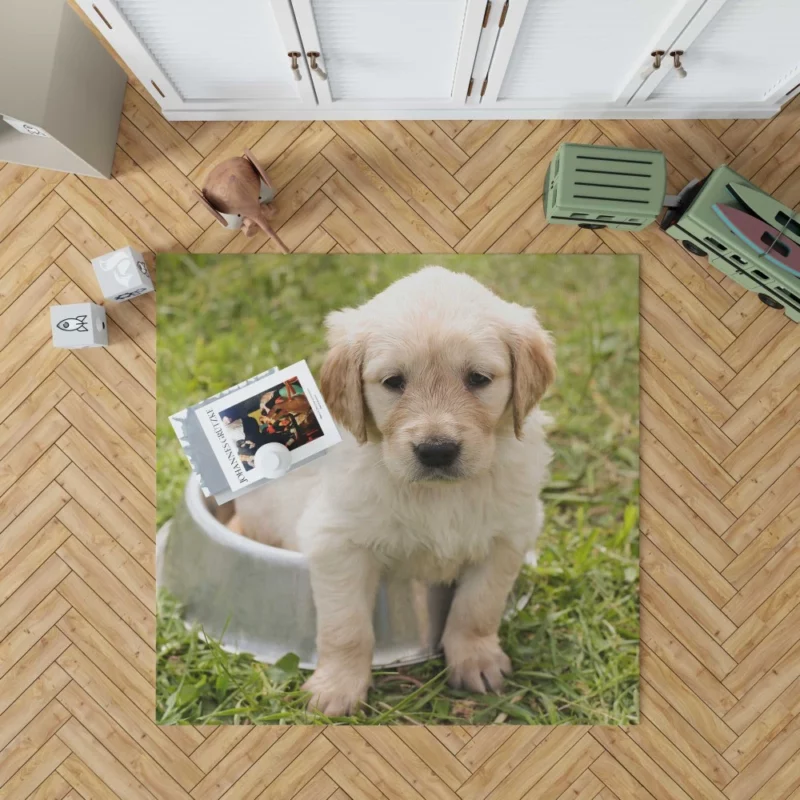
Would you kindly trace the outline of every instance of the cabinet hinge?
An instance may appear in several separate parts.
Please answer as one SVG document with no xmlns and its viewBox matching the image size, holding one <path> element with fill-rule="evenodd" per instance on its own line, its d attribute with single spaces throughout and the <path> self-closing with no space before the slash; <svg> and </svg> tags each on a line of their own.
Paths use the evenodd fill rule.
<svg viewBox="0 0 800 800">
<path fill-rule="evenodd" d="M 468 87 L 466 95 L 467 97 L 471 96 L 472 91 L 474 83 L 474 79 L 472 76 L 469 81 Z"/>
<path fill-rule="evenodd" d="M 481 97 L 483 97 L 486 91 L 488 82 L 488 75 L 484 80 L 482 86 L 480 94 Z"/>
<path fill-rule="evenodd" d="M 491 0 L 487 0 L 483 19 L 482 24 L 482 28 L 486 28 L 491 10 L 492 3 Z"/>
<path fill-rule="evenodd" d="M 498 26 L 501 29 L 504 25 L 509 6 L 509 0 L 506 0 L 502 10 L 501 15 Z"/>
</svg>

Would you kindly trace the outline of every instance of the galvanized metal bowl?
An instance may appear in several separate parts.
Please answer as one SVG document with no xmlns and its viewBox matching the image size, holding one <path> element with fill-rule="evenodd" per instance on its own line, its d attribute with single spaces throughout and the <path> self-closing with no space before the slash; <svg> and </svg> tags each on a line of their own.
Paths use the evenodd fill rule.
<svg viewBox="0 0 800 800">
<path fill-rule="evenodd" d="M 199 623 L 206 635 L 215 639 L 228 651 L 250 653 L 262 662 L 273 663 L 289 652 L 297 654 L 304 669 L 316 666 L 316 617 L 307 562 L 302 554 L 262 544 L 232 532 L 223 522 L 233 511 L 225 506 L 214 508 L 204 497 L 194 475 L 187 484 L 181 504 L 174 518 L 163 526 L 157 536 L 157 578 L 159 587 L 167 588 L 184 606 L 186 624 Z M 373 619 L 376 641 L 372 667 L 390 667 L 421 662 L 439 654 L 441 636 L 452 598 L 451 586 L 425 586 L 413 581 L 386 578 L 380 585 Z"/>
</svg>

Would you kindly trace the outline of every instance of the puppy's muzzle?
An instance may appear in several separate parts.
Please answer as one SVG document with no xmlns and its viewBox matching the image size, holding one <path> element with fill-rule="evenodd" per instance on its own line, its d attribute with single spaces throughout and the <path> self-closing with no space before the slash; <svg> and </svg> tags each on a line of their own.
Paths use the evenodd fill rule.
<svg viewBox="0 0 800 800">
<path fill-rule="evenodd" d="M 461 453 L 461 443 L 451 440 L 429 440 L 413 445 L 415 455 L 420 464 L 429 468 L 446 469 L 453 466 Z"/>
</svg>

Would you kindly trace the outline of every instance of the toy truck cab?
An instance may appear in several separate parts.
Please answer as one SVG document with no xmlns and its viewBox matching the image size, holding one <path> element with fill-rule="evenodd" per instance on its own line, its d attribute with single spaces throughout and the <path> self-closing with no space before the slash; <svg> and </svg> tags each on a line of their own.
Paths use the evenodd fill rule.
<svg viewBox="0 0 800 800">
<path fill-rule="evenodd" d="M 708 256 L 710 263 L 730 278 L 749 290 L 756 292 L 764 303 L 775 308 L 783 308 L 790 319 L 800 322 L 800 277 L 780 268 L 758 254 L 741 238 L 728 227 L 714 210 L 714 205 L 723 204 L 743 211 L 747 211 L 734 193 L 727 188 L 729 184 L 745 185 L 759 192 L 758 188 L 726 165 L 713 170 L 702 182 L 686 189 L 681 195 L 679 205 L 667 211 L 660 224 L 661 229 L 680 242 L 687 251 L 698 256 Z"/>
</svg>

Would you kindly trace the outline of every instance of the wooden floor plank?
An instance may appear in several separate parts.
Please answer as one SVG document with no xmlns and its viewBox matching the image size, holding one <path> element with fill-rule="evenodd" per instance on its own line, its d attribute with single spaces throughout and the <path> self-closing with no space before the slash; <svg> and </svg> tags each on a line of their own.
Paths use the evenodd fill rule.
<svg viewBox="0 0 800 800">
<path fill-rule="evenodd" d="M 642 543 L 641 564 L 650 576 L 708 633 L 721 644 L 735 632 L 736 627 L 703 592 L 699 589 L 648 538 L 644 536 Z"/>
<path fill-rule="evenodd" d="M 13 164 L 5 164 L 0 170 L 0 204 L 4 203 L 28 178 L 32 176 L 36 169 L 35 167 Z"/>
<path fill-rule="evenodd" d="M 0 496 L 0 531 L 7 527 L 10 523 L 44 492 L 47 488 L 69 464 L 69 459 L 56 447 L 50 447 L 4 494 Z"/>
<path fill-rule="evenodd" d="M 780 520 L 781 516 L 791 505 L 800 492 L 800 487 L 797 480 L 797 470 L 800 466 L 800 459 L 782 475 L 756 502 L 751 505 L 723 535 L 724 541 L 741 554 L 778 519 L 777 525 L 784 529 L 784 522 Z M 738 558 L 725 569 L 734 585 L 738 585 L 749 577 L 743 574 L 742 563 Z M 786 521 L 791 525 L 792 519 Z"/>
<path fill-rule="evenodd" d="M 56 592 L 52 592 L 26 617 L 20 621 L 16 628 L 9 633 L 0 644 L 0 677 L 8 672 L 31 648 L 43 636 L 54 626 L 58 624 L 62 617 L 70 611 L 69 604 Z"/>
<path fill-rule="evenodd" d="M 387 182 L 344 140 L 336 138 L 322 150 L 325 158 L 360 191 L 377 210 L 389 219 L 394 218 L 396 227 L 422 252 L 448 252 L 451 248 L 447 240 L 429 224 L 430 213 L 418 203 L 406 203 L 404 196 L 400 194 Z M 411 193 L 396 181 L 406 198 L 411 198 Z M 374 155 L 362 148 L 362 152 L 374 161 Z M 452 235 L 448 234 L 447 239 L 453 239 Z M 424 216 L 418 212 L 424 211 Z"/>
<path fill-rule="evenodd" d="M 708 341 L 709 333 L 705 334 L 705 338 L 696 334 L 699 327 L 709 330 L 713 327 L 692 319 L 692 313 L 687 303 L 681 303 L 665 284 L 659 285 L 658 277 L 670 275 L 667 270 L 649 270 L 645 267 L 642 274 L 645 282 L 641 290 L 641 313 L 648 322 L 659 330 L 665 332 L 665 338 L 680 352 L 686 354 L 686 359 L 720 391 L 737 376 L 734 370 L 718 355 L 732 340 L 732 334 L 714 318 L 716 323 L 725 334 Z M 699 313 L 701 317 L 714 317 L 704 306 Z M 663 300 L 662 294 L 672 300 L 672 306 Z M 652 291 L 648 281 L 657 287 Z M 603 236 L 603 240 L 607 243 L 609 237 Z M 694 306 L 699 308 L 699 304 L 695 302 Z"/>
<path fill-rule="evenodd" d="M 130 482 L 126 480 L 116 467 L 109 461 L 73 426 L 57 441 L 58 448 L 123 512 L 126 517 L 134 522 L 142 532 L 152 539 L 154 535 L 155 521 L 155 508 Z"/>
<path fill-rule="evenodd" d="M 729 475 L 739 480 L 788 435 L 800 421 L 800 389 L 795 389 L 776 408 L 739 446 L 721 461 L 721 465 Z"/>
<path fill-rule="evenodd" d="M 691 437 L 692 441 L 704 448 L 708 454 L 730 472 L 725 466 L 724 460 L 735 450 L 735 444 L 646 356 L 640 358 L 640 384 L 642 389 Z"/>
<path fill-rule="evenodd" d="M 118 147 L 112 169 L 112 175 L 134 198 L 156 218 L 164 221 L 165 229 L 186 249 L 202 232 L 202 228 L 144 171 L 122 150 Z"/>
<path fill-rule="evenodd" d="M 146 642 L 154 641 L 155 626 L 154 609 L 141 603 L 131 591 L 109 570 L 76 538 L 70 537 L 58 549 L 58 555 L 76 575 L 104 600 L 109 607 Z M 154 597 L 150 605 L 154 605 Z"/>
<path fill-rule="evenodd" d="M 642 531 L 668 558 L 671 564 L 675 565 L 720 608 L 736 594 L 736 589 L 716 571 L 712 565 L 685 539 L 645 500 L 642 499 L 640 513 Z"/>
<path fill-rule="evenodd" d="M 765 563 L 723 608 L 726 614 L 735 622 L 740 625 L 754 613 L 753 609 L 759 609 L 762 603 L 771 598 L 776 591 L 775 586 L 782 587 L 784 580 L 790 577 L 800 565 L 800 532 L 798 532 Z M 800 503 L 787 513 L 800 511 Z"/>
<path fill-rule="evenodd" d="M 93 800 L 114 800 L 121 796 L 112 791 L 92 770 L 73 753 L 58 767 L 58 774 L 64 778 L 73 788 L 66 800 L 73 800 L 74 797 L 85 798 L 89 797 Z M 102 764 L 99 768 L 102 771 Z"/>
<path fill-rule="evenodd" d="M 644 318 L 640 326 L 640 342 L 643 353 L 716 424 L 721 426 L 737 411 L 718 390 L 662 334 Z"/>
<path fill-rule="evenodd" d="M 711 797 L 714 792 L 705 781 L 709 781 L 718 789 L 722 789 L 736 776 L 736 769 L 708 743 L 688 721 L 673 712 L 668 702 L 646 680 L 641 683 L 641 709 L 646 721 L 638 726 L 629 726 L 627 734 L 654 758 L 659 758 L 658 753 L 664 753 L 667 770 L 673 779 L 680 781 L 683 776 L 690 776 L 692 796 Z"/>
<path fill-rule="evenodd" d="M 56 518 L 107 565 L 127 588 L 145 604 L 150 600 L 155 589 L 152 540 L 131 523 L 77 466 L 73 464 L 62 473 L 59 479 L 60 485 L 66 489 L 74 499 L 61 508 Z"/>
<path fill-rule="evenodd" d="M 51 193 L 27 216 L 20 223 L 10 234 L 0 241 L 0 275 L 4 275 L 13 267 L 36 245 L 47 232 L 69 209 L 67 203 L 55 193 Z"/>
<path fill-rule="evenodd" d="M 370 248 L 379 247 L 378 252 L 406 252 L 412 247 L 408 241 L 381 213 L 364 213 L 360 210 L 365 206 L 364 196 L 345 178 L 338 172 L 323 185 L 322 190 L 336 205 L 338 211 L 330 222 L 325 223 L 326 230 L 342 245 L 354 252 L 371 252 Z"/>
<path fill-rule="evenodd" d="M 591 734 L 604 748 L 606 754 L 610 754 L 643 786 L 656 797 L 667 796 L 689 800 L 689 796 L 635 741 L 618 728 L 610 727 L 596 727 Z M 713 787 L 706 785 L 706 790 L 710 792 L 707 796 L 710 800 L 723 799 L 724 795 Z"/>
<path fill-rule="evenodd" d="M 124 152 L 170 197 L 185 211 L 189 211 L 198 201 L 196 187 L 149 138 L 143 135 L 139 129 L 124 115 L 120 121 L 117 146 Z"/>
<path fill-rule="evenodd" d="M 671 488 L 686 499 L 687 504 L 695 511 L 718 533 L 724 532 L 737 518 L 718 498 L 730 493 L 735 487 L 733 480 L 716 462 L 688 438 L 646 393 L 642 393 L 642 423 L 646 428 L 645 436 L 651 449 L 648 465 L 658 473 Z M 662 442 L 670 442 L 669 449 Z"/>
<path fill-rule="evenodd" d="M 458 206 L 470 193 L 420 145 L 413 136 L 407 132 L 399 122 L 387 121 L 368 121 L 364 125 L 411 170 L 421 182 L 428 186 L 435 186 L 436 195 L 451 210 Z"/>
<path fill-rule="evenodd" d="M 129 85 L 125 95 L 123 110 L 124 115 L 165 155 L 187 176 L 201 161 L 201 156 L 150 104 L 133 86 Z"/>
<path fill-rule="evenodd" d="M 68 752 L 72 752 L 85 763 L 94 765 L 98 777 L 116 796 L 124 799 L 149 800 L 157 800 L 155 796 L 111 754 L 103 743 L 93 736 L 81 722 L 73 716 L 67 724 L 59 731 L 58 738 Z"/>
<path fill-rule="evenodd" d="M 455 178 L 465 187 L 472 192 L 509 157 L 513 155 L 515 163 L 525 155 L 518 152 L 523 142 L 537 126 L 538 122 L 510 120 L 504 123 L 495 135 L 482 145 L 460 168 L 455 174 Z"/>
<path fill-rule="evenodd" d="M 9 798 L 25 798 L 31 796 L 49 777 L 70 754 L 70 748 L 63 743 L 57 736 L 53 736 L 44 743 L 19 771 L 9 780 L 4 788 L 5 796 Z"/>
<path fill-rule="evenodd" d="M 126 730 L 104 711 L 100 705 L 73 680 L 59 695 L 59 701 L 75 718 L 80 719 L 88 734 L 92 736 L 108 750 L 110 756 L 118 760 L 120 764 L 139 779 L 144 787 L 158 800 L 189 800 L 190 796 L 158 762 L 142 749 Z M 75 731 L 71 731 L 62 738 L 66 741 Z M 74 752 L 80 756 L 80 752 L 77 748 Z M 87 759 L 90 763 L 94 763 L 94 759 Z"/>
<path fill-rule="evenodd" d="M 0 638 L 4 637 L 23 618 L 54 588 L 65 578 L 69 571 L 60 559 L 52 554 L 34 559 L 31 553 L 32 548 L 28 547 L 28 563 L 18 563 L 24 560 L 17 556 L 18 573 L 10 580 L 10 569 L 6 576 L 5 583 L 0 577 Z M 63 539 L 52 545 L 53 551 L 63 543 Z"/>
<path fill-rule="evenodd" d="M 710 634 L 709 634 L 645 571 L 641 578 L 642 596 L 649 611 L 665 627 L 672 619 L 680 621 L 680 629 L 675 631 L 675 637 L 687 650 L 698 655 L 698 659 L 720 682 L 736 668 L 736 663 Z"/>
<path fill-rule="evenodd" d="M 720 752 L 729 746 L 736 738 L 736 734 L 656 655 L 645 646 L 642 650 L 642 662 L 648 664 L 650 679 L 673 709 L 691 724 L 694 729 L 713 747 Z"/>
<path fill-rule="evenodd" d="M 452 174 L 456 172 L 470 157 L 433 121 L 415 120 L 407 120 L 401 122 L 404 128 L 446 169 Z"/>
<path fill-rule="evenodd" d="M 747 727 L 732 745 L 724 753 L 726 760 L 738 770 L 741 771 L 756 758 L 795 717 L 800 693 L 800 681 L 795 681 L 780 697 L 764 710 L 754 722 Z"/>
<path fill-rule="evenodd" d="M 544 164 L 544 169 L 541 169 L 522 186 L 536 185 L 537 193 L 530 198 L 533 202 L 541 193 L 543 180 L 538 180 L 540 173 L 543 178 L 553 143 L 568 135 L 570 141 L 577 140 L 594 139 L 599 131 L 588 123 L 580 129 L 571 121 L 545 121 L 529 134 L 522 146 L 490 173 L 476 188 L 467 200 L 456 209 L 459 218 L 473 229 L 508 196 L 510 192 L 524 180 L 535 166 Z M 462 251 L 469 252 L 469 247 L 465 246 Z M 543 150 L 545 143 L 549 149 Z M 524 187 L 519 193 L 524 194 Z"/>
<path fill-rule="evenodd" d="M 91 439 L 99 449 L 109 457 L 113 464 L 152 504 L 155 500 L 155 490 L 153 476 L 148 464 L 135 452 L 125 440 L 74 392 L 68 392 L 58 407 L 61 414 L 87 439 Z"/>
<path fill-rule="evenodd" d="M 58 413 L 52 411 L 54 405 L 69 392 L 69 388 L 57 375 L 51 375 L 34 390 L 0 427 L 0 463 L 7 468 L 0 471 L 0 486 L 10 485 L 19 473 L 15 469 L 24 469 L 37 458 L 45 446 L 49 446 L 51 435 L 59 435 L 58 428 L 63 432 L 63 420 Z"/>
<path fill-rule="evenodd" d="M 77 572 L 71 571 L 58 585 L 57 590 L 70 604 L 79 613 L 108 640 L 111 645 L 151 683 L 155 681 L 155 660 L 152 641 L 144 639 L 116 613 L 106 601 L 78 576 Z M 59 558 L 60 563 L 65 563 Z"/>
<path fill-rule="evenodd" d="M 4 785 L 12 775 L 30 759 L 58 730 L 69 718 L 70 714 L 58 700 L 52 699 L 39 711 L 35 705 L 32 718 L 0 751 L 0 786 Z M 6 714 L 11 713 L 11 708 Z"/>
<path fill-rule="evenodd" d="M 52 264 L 28 286 L 6 310 L 3 315 L 3 326 L 0 330 L 0 349 L 5 348 L 8 343 L 49 304 L 68 283 L 67 277 L 56 264 Z"/>
<path fill-rule="evenodd" d="M 19 296 L 22 292 L 46 270 L 64 250 L 68 244 L 62 235 L 55 229 L 51 228 L 17 262 L 14 270 L 8 272 L 0 281 L 0 313 L 4 312 Z"/>
<path fill-rule="evenodd" d="M 735 553 L 703 519 L 655 472 L 643 461 L 641 468 L 642 497 L 654 508 L 678 531 L 683 532 L 684 537 L 716 568 L 721 571 L 735 558 Z"/>
<path fill-rule="evenodd" d="M 216 764 L 194 788 L 191 793 L 196 800 L 219 800 L 232 786 L 236 785 L 240 778 L 287 732 L 288 728 L 272 727 L 251 728 L 246 737 Z"/>
<path fill-rule="evenodd" d="M 236 127 L 236 123 L 229 121 L 210 121 L 202 123 L 186 140 L 202 155 L 206 156 Z"/>
<path fill-rule="evenodd" d="M 800 383 L 800 354 L 796 353 L 781 366 L 776 369 L 772 374 L 725 423 L 722 427 L 723 432 L 738 445 L 769 416 Z"/>
<path fill-rule="evenodd" d="M 153 723 L 151 711 L 146 715 L 99 669 L 73 644 L 59 658 L 59 664 L 98 704 L 111 717 L 134 738 L 143 749 L 159 762 L 170 764 L 172 777 L 187 791 L 201 779 L 202 773 L 196 765 L 172 743 L 169 737 Z"/>
</svg>

